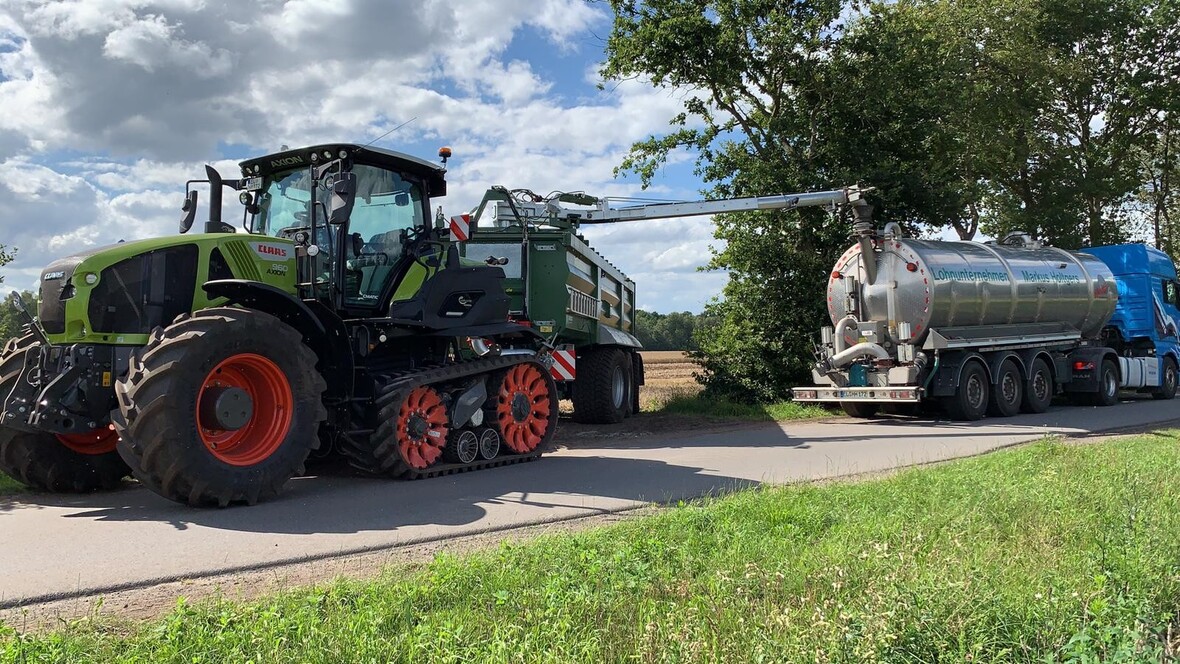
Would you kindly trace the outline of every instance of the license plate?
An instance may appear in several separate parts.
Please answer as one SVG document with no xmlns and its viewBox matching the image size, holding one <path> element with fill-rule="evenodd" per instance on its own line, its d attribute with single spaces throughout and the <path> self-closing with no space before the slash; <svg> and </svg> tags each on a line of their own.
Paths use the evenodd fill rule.
<svg viewBox="0 0 1180 664">
<path fill-rule="evenodd" d="M 245 191 L 257 191 L 262 189 L 263 177 L 250 177 L 245 180 Z"/>
<path fill-rule="evenodd" d="M 869 391 L 857 390 L 840 390 L 837 396 L 844 398 L 873 398 L 873 393 Z"/>
</svg>

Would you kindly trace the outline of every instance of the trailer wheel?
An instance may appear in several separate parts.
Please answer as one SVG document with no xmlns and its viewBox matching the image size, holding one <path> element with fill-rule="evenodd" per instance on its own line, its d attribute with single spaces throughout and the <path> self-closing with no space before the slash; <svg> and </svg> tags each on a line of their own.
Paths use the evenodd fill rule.
<svg viewBox="0 0 1180 664">
<path fill-rule="evenodd" d="M 1102 361 L 1098 382 L 1098 388 L 1096 392 L 1090 393 L 1084 393 L 1084 401 L 1090 405 L 1104 407 L 1114 405 L 1118 400 L 1119 385 L 1118 380 L 1118 370 L 1114 361 L 1106 359 Z"/>
<path fill-rule="evenodd" d="M 57 435 L 46 432 L 27 432 L 0 424 L 0 469 L 23 484 L 41 490 L 64 493 L 81 493 L 114 488 L 131 471 L 114 450 L 118 435 L 104 425 L 92 432 L 83 434 Z M 23 368 L 26 354 L 38 351 L 39 344 L 33 334 L 25 334 L 6 343 L 0 358 L 0 400 L 9 395 Z"/>
<path fill-rule="evenodd" d="M 946 407 L 952 419 L 963 421 L 975 421 L 980 419 L 985 415 L 989 400 L 989 386 L 985 370 L 982 365 L 975 361 L 971 361 L 964 368 L 960 377 L 960 381 L 954 396 L 947 398 L 945 402 Z"/>
<path fill-rule="evenodd" d="M 1022 404 L 1022 381 L 1017 364 L 1010 359 L 1001 364 L 995 384 L 995 388 L 990 397 L 987 412 L 990 416 L 1005 417 L 1011 417 L 1018 413 Z"/>
<path fill-rule="evenodd" d="M 1151 393 L 1154 399 L 1161 400 L 1169 400 L 1174 398 L 1177 392 L 1178 376 L 1177 365 L 1174 358 L 1167 356 L 1164 361 L 1164 365 L 1162 381 L 1161 387 Z M 0 389 L 0 395 L 4 391 Z"/>
<path fill-rule="evenodd" d="M 1048 364 L 1043 358 L 1038 357 L 1032 362 L 1028 380 L 1025 386 L 1021 410 L 1026 413 L 1042 413 L 1048 410 L 1054 394 L 1054 383 L 1052 374 Z"/>
<path fill-rule="evenodd" d="M 578 373 L 573 389 L 574 420 L 581 423 L 602 424 L 618 423 L 622 421 L 630 404 L 631 364 L 626 354 L 616 348 L 599 348 L 579 358 Z"/>
<path fill-rule="evenodd" d="M 862 419 L 872 418 L 878 412 L 879 406 L 877 403 L 841 401 L 840 404 L 841 409 L 850 417 Z"/>
<path fill-rule="evenodd" d="M 164 497 L 192 505 L 227 505 L 233 502 L 253 503 L 277 495 L 287 480 L 301 472 L 311 451 L 319 445 L 318 430 L 327 413 L 320 398 L 327 384 L 316 368 L 317 359 L 298 331 L 263 311 L 218 306 L 178 318 L 170 327 L 155 330 L 147 345 L 132 355 L 129 373 L 114 386 L 119 405 L 111 419 L 121 436 L 117 449 L 141 483 Z"/>
</svg>

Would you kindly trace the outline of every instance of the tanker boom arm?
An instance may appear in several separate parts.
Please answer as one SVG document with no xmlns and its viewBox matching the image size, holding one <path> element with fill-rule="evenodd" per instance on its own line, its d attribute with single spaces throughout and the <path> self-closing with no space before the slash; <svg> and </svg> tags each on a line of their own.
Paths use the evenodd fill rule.
<svg viewBox="0 0 1180 664">
<path fill-rule="evenodd" d="M 646 204 L 615 208 L 610 207 L 610 199 L 597 199 L 593 208 L 582 211 L 562 210 L 561 217 L 574 219 L 581 224 L 593 224 L 707 215 L 731 212 L 825 206 L 837 206 L 859 201 L 862 191 L 855 186 L 837 190 L 743 198 Z"/>
<path fill-rule="evenodd" d="M 834 190 L 730 199 L 705 200 L 684 202 L 664 202 L 612 207 L 612 199 L 595 197 L 580 193 L 563 193 L 542 197 L 525 190 L 510 191 L 498 186 L 488 190 L 478 207 L 470 216 L 473 226 L 477 226 L 489 206 L 493 208 L 496 219 L 513 218 L 565 227 L 570 226 L 709 215 L 731 212 L 800 208 L 805 207 L 836 207 L 851 203 L 857 211 L 858 221 L 868 221 L 868 205 L 863 200 L 863 194 L 869 189 L 852 186 Z M 581 206 L 575 208 L 566 205 Z M 867 225 L 871 230 L 871 221 Z"/>
</svg>

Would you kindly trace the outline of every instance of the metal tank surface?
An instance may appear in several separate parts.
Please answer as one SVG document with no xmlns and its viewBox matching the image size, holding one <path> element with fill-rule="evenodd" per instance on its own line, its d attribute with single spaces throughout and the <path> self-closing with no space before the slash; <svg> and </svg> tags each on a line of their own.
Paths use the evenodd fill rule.
<svg viewBox="0 0 1180 664">
<path fill-rule="evenodd" d="M 1071 324 L 1086 338 L 1096 338 L 1116 308 L 1117 286 L 1110 268 L 1094 256 L 1039 245 L 1018 239 L 1019 245 L 917 240 L 886 236 L 875 241 L 876 274 L 872 284 L 862 263 L 861 244 L 854 245 L 836 262 L 827 287 L 828 312 L 834 324 L 851 314 L 861 321 L 887 321 L 889 340 L 898 344 L 897 323 L 908 322 L 911 327 L 910 343 L 921 344 L 931 328 L 1058 322 Z M 857 289 L 858 298 L 848 298 L 850 287 Z M 858 300 L 861 311 L 848 311 Z"/>
</svg>

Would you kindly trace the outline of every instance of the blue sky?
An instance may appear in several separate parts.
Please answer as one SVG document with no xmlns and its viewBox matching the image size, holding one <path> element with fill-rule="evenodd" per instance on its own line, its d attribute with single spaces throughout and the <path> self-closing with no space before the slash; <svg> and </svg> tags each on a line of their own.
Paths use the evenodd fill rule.
<svg viewBox="0 0 1180 664">
<path fill-rule="evenodd" d="M 440 202 L 448 215 L 468 211 L 489 185 L 586 192 L 599 195 L 695 199 L 701 187 L 688 156 L 667 166 L 646 193 L 634 178 L 615 179 L 611 173 L 633 142 L 662 131 L 679 108 L 683 92 L 655 89 L 641 81 L 612 82 L 600 90 L 597 67 L 611 25 L 606 3 L 577 0 L 518 0 L 431 2 L 400 0 L 259 0 L 245 13 L 240 3 L 215 0 L 0 0 L 0 243 L 20 248 L 17 261 L 3 269 L 7 287 L 31 287 L 45 262 L 90 245 L 175 232 L 185 180 L 197 177 L 206 161 L 232 174 L 235 160 L 291 146 L 331 141 L 368 142 L 400 123 L 417 118 L 376 144 L 432 159 L 441 145 L 451 145 L 450 194 Z M 723 287 L 725 275 L 696 271 L 709 257 L 712 225 L 706 217 L 586 228 L 591 242 L 638 283 L 640 307 L 657 311 L 698 310 Z"/>
</svg>

